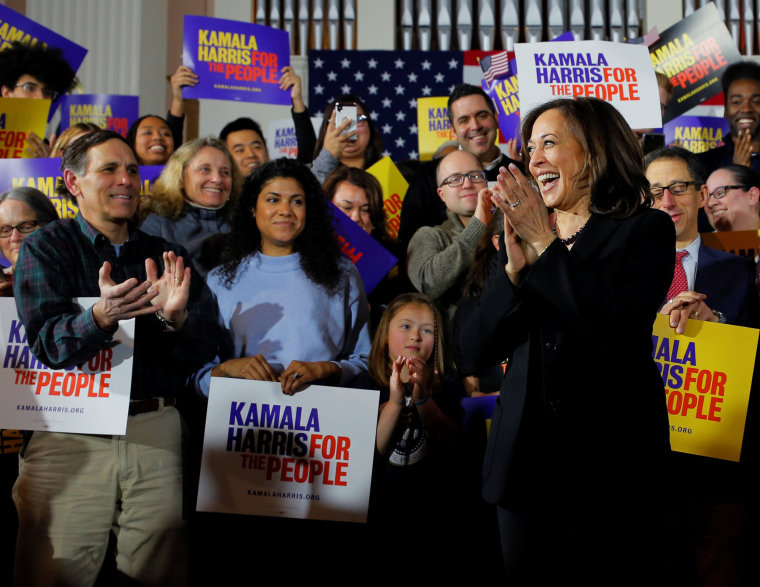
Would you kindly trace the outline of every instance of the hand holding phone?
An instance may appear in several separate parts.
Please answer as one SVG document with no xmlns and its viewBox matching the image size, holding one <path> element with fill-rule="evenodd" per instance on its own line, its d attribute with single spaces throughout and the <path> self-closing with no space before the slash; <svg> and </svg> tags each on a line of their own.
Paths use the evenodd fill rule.
<svg viewBox="0 0 760 587">
<path fill-rule="evenodd" d="M 356 134 L 357 130 L 357 123 L 358 115 L 356 103 L 336 103 L 335 110 L 336 114 L 335 123 L 336 128 L 340 127 L 346 120 L 350 119 L 350 123 L 347 129 L 341 132 L 341 136 L 348 134 L 354 134 L 349 140 L 355 142 L 358 138 Z"/>
</svg>

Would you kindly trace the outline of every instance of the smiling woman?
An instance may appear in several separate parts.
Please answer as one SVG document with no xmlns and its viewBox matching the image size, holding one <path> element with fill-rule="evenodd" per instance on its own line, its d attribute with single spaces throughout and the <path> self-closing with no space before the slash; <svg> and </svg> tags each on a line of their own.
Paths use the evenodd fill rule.
<svg viewBox="0 0 760 587">
<path fill-rule="evenodd" d="M 721 231 L 754 230 L 760 229 L 760 176 L 751 168 L 741 165 L 731 165 L 716 170 L 707 178 L 708 200 L 705 208 L 709 221 L 716 230 Z"/>
<path fill-rule="evenodd" d="M 0 249 L 10 264 L 0 277 L 0 295 L 13 295 L 10 287 L 13 272 L 21 245 L 24 239 L 38 228 L 58 219 L 57 211 L 50 201 L 42 192 L 30 187 L 17 187 L 0 194 Z"/>
<path fill-rule="evenodd" d="M 173 133 L 169 125 L 163 118 L 153 115 L 148 115 L 138 119 L 132 124 L 127 135 L 127 139 L 134 148 L 142 165 L 164 165 L 174 152 L 175 148 Z"/>
<path fill-rule="evenodd" d="M 230 232 L 229 217 L 242 181 L 240 173 L 223 142 L 212 137 L 195 139 L 184 144 L 170 158 L 155 185 L 151 196 L 142 203 L 141 211 L 146 217 L 140 229 L 147 233 L 162 237 L 185 247 L 190 253 L 195 269 L 204 276 L 212 268 L 217 265 L 223 244 L 221 235 Z"/>
<path fill-rule="evenodd" d="M 504 234 L 496 268 L 491 271 L 480 302 L 460 331 L 460 345 L 468 361 L 483 369 L 510 358 L 492 421 L 484 465 L 484 498 L 497 505 L 506 573 L 517 584 L 565 584 L 579 579 L 585 584 L 601 584 L 624 568 L 632 585 L 661 573 L 665 519 L 659 487 L 668 449 L 668 424 L 663 383 L 652 360 L 651 336 L 654 319 L 674 274 L 674 230 L 668 216 L 653 210 L 640 149 L 623 117 L 610 105 L 597 99 L 553 100 L 523 117 L 522 136 L 533 182 L 512 165 L 502 171 L 494 201 L 505 214 Z"/>
<path fill-rule="evenodd" d="M 284 393 L 291 395 L 317 382 L 347 386 L 366 370 L 369 341 L 367 321 L 369 309 L 359 273 L 351 262 L 341 257 L 326 202 L 314 177 L 304 165 L 292 160 L 280 159 L 265 164 L 247 180 L 237 206 L 222 265 L 208 275 L 208 284 L 218 301 L 223 324 L 230 337 L 220 345 L 218 361 L 205 367 L 195 377 L 200 392 L 208 394 L 210 375 L 280 382 Z"/>
</svg>

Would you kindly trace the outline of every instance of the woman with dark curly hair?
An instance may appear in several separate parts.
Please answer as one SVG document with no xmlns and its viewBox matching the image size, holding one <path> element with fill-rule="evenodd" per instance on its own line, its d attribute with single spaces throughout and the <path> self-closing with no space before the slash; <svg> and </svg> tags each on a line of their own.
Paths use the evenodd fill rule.
<svg viewBox="0 0 760 587">
<path fill-rule="evenodd" d="M 346 386 L 365 372 L 370 345 L 368 331 L 368 304 L 359 274 L 352 263 L 341 256 L 325 199 L 315 178 L 303 164 L 287 159 L 279 159 L 265 164 L 247 179 L 238 203 L 221 265 L 208 275 L 208 284 L 217 297 L 222 321 L 230 336 L 223 343 L 216 363 L 208 365 L 195 376 L 198 388 L 207 395 L 211 375 L 280 382 L 284 393 L 291 395 L 316 382 Z"/>
</svg>

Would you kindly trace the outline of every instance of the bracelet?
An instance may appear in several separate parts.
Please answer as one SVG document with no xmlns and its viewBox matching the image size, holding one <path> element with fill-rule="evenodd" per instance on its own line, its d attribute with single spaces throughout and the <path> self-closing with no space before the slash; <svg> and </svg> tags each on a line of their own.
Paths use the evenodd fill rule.
<svg viewBox="0 0 760 587">
<path fill-rule="evenodd" d="M 416 406 L 420 406 L 422 405 L 430 399 L 431 395 L 432 394 L 428 393 L 425 398 L 421 401 L 414 401 L 414 405 Z"/>
<path fill-rule="evenodd" d="M 189 315 L 188 311 L 186 308 L 179 320 L 173 321 L 168 319 L 162 315 L 160 311 L 156 312 L 156 316 L 159 321 L 168 329 L 174 330 L 178 330 L 182 328 L 187 319 Z"/>
</svg>

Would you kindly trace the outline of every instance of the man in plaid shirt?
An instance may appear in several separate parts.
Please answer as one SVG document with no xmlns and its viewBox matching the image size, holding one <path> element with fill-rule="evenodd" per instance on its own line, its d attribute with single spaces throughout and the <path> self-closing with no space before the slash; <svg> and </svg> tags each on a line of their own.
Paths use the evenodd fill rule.
<svg viewBox="0 0 760 587">
<path fill-rule="evenodd" d="M 67 192 L 75 198 L 81 212 L 77 218 L 53 222 L 26 238 L 15 269 L 14 294 L 31 350 L 42 362 L 57 369 L 82 364 L 111 343 L 119 321 L 135 318 L 135 345 L 130 407 L 126 435 L 114 436 L 34 432 L 24 450 L 19 477 L 13 492 L 20 524 L 14 579 L 18 585 L 59 584 L 93 584 L 103 563 L 112 526 L 117 538 L 117 570 L 142 584 L 159 585 L 182 584 L 185 579 L 184 529 L 182 519 L 182 420 L 175 407 L 188 375 L 215 355 L 216 307 L 205 284 L 182 260 L 188 256 L 182 248 L 136 230 L 132 221 L 138 206 L 140 183 L 138 164 L 132 147 L 119 135 L 105 130 L 79 138 L 67 148 L 62 160 L 63 178 Z M 101 298 L 92 308 L 83 312 L 71 299 L 82 295 Z"/>
</svg>

